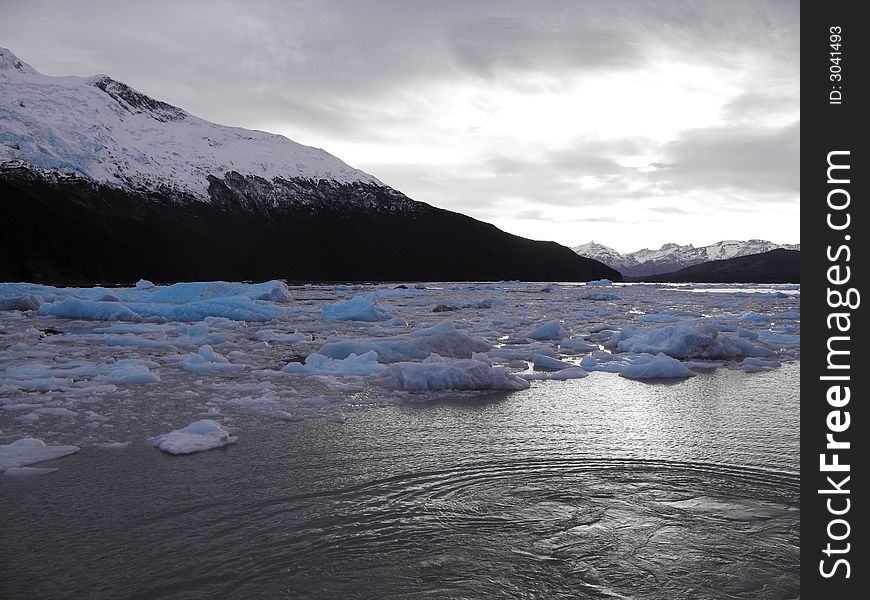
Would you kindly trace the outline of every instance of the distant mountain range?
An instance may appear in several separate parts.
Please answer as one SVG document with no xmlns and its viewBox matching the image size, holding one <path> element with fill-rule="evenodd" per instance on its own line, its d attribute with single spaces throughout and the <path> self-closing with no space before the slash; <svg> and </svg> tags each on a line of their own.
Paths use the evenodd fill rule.
<svg viewBox="0 0 870 600">
<path fill-rule="evenodd" d="M 672 273 L 684 268 L 712 261 L 718 261 L 765 253 L 775 249 L 800 250 L 800 245 L 780 244 L 762 240 L 750 240 L 746 241 L 726 240 L 706 246 L 681 245 L 673 243 L 664 244 L 659 250 L 644 249 L 626 254 L 622 254 L 604 245 L 591 242 L 572 248 L 578 255 L 597 260 L 619 271 L 626 277 L 642 277 L 658 274 Z"/>
<path fill-rule="evenodd" d="M 618 271 L 554 243 L 534 241 L 505 233 L 490 224 L 415 201 L 320 149 L 304 146 L 279 135 L 213 124 L 101 74 L 90 78 L 43 76 L 6 49 L 0 48 L 0 280 L 24 280 L 53 283 L 126 283 L 143 277 L 157 281 L 204 279 L 373 280 L 497 280 L 504 279 L 581 281 L 601 278 L 622 279 Z"/>
<path fill-rule="evenodd" d="M 706 283 L 800 283 L 800 250 L 776 249 L 764 253 L 706 262 L 690 266 L 671 273 L 638 277 L 643 281 L 683 283 L 687 282 Z"/>
</svg>

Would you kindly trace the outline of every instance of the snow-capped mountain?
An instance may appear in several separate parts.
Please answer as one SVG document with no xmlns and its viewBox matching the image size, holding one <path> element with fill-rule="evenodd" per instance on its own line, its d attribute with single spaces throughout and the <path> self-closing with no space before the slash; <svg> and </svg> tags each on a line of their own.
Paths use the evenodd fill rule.
<svg viewBox="0 0 870 600">
<path fill-rule="evenodd" d="M 48 282 L 128 282 L 143 277 L 163 281 L 185 279 L 400 280 L 559 280 L 620 279 L 618 272 L 551 242 L 538 242 L 510 235 L 488 224 L 411 199 L 322 150 L 302 145 L 282 136 L 213 124 L 144 94 L 107 76 L 57 77 L 43 76 L 8 50 L 0 48 L 0 278 Z"/>
<path fill-rule="evenodd" d="M 591 242 L 572 248 L 579 255 L 597 260 L 620 271 L 624 275 L 632 277 L 668 273 L 690 266 L 710 261 L 723 260 L 744 256 L 764 253 L 776 249 L 800 250 L 800 245 L 782 244 L 753 239 L 747 241 L 727 240 L 700 247 L 670 243 L 665 244 L 659 249 L 643 249 L 627 254 L 621 254 L 613 249 L 598 243 Z"/>
<path fill-rule="evenodd" d="M 374 177 L 351 167 L 323 150 L 302 145 L 279 135 L 214 124 L 189 114 L 181 109 L 151 98 L 105 75 L 89 77 L 52 77 L 41 75 L 6 49 L 0 48 L 0 96 L 4 101 L 0 108 L 3 130 L 0 139 L 0 162 L 18 160 L 47 171 L 82 175 L 96 181 L 135 189 L 165 187 L 189 194 L 204 200 L 208 199 L 208 176 L 234 171 L 271 180 L 276 177 L 332 180 L 343 183 L 383 184 Z"/>
</svg>

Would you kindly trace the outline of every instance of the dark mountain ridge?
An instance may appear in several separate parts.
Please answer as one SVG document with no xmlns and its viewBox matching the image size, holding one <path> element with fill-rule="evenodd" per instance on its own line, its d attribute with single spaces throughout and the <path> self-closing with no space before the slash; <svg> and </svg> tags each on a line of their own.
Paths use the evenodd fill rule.
<svg viewBox="0 0 870 600">
<path fill-rule="evenodd" d="M 167 191 L 149 189 L 131 190 L 102 184 L 83 177 L 47 175 L 20 165 L 0 167 L 0 279 L 64 284 L 131 283 L 142 277 L 158 281 L 226 279 L 231 280 L 257 280 L 279 278 L 295 281 L 452 280 L 458 281 L 515 279 L 576 281 L 603 278 L 622 280 L 618 272 L 555 243 L 534 241 L 515 236 L 472 218 L 417 202 L 390 188 L 370 184 L 294 178 L 269 180 L 230 172 L 223 178 L 209 177 L 209 202 Z"/>
<path fill-rule="evenodd" d="M 690 266 L 671 273 L 629 278 L 630 281 L 682 283 L 680 282 L 711 283 L 800 283 L 800 250 L 776 249 L 765 253 L 737 257 L 724 260 L 711 261 Z"/>
</svg>

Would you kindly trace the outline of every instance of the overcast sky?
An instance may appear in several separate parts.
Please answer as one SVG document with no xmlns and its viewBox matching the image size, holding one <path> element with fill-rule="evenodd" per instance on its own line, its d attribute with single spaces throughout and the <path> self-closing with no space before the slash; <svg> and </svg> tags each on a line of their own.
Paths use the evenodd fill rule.
<svg viewBox="0 0 870 600">
<path fill-rule="evenodd" d="M 574 245 L 593 239 L 625 252 L 673 241 L 701 245 L 724 239 L 764 238 L 779 242 L 799 242 L 799 1 L 553 1 L 290 1 L 150 0 L 146 2 L 1 0 L 0 43 L 46 75 L 107 75 L 214 122 L 275 132 L 324 149 L 417 200 L 468 214 L 516 234 Z"/>
</svg>

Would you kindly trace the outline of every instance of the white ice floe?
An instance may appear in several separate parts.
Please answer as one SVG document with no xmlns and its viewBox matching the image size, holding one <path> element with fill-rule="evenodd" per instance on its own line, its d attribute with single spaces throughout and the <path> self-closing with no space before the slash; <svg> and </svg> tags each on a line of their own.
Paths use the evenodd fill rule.
<svg viewBox="0 0 870 600">
<path fill-rule="evenodd" d="M 637 357 L 632 364 L 619 372 L 619 376 L 631 379 L 683 378 L 692 377 L 697 375 L 678 360 L 660 352 L 654 356 L 647 356 Z"/>
<path fill-rule="evenodd" d="M 617 352 L 627 352 L 657 354 L 662 353 L 675 358 L 702 358 L 706 359 L 754 357 L 766 357 L 775 354 L 770 349 L 734 334 L 720 333 L 715 322 L 707 320 L 687 321 L 656 328 L 640 328 L 629 324 L 604 343 L 605 347 Z"/>
<path fill-rule="evenodd" d="M 548 343 L 533 343 L 531 344 L 513 344 L 509 346 L 502 346 L 491 349 L 482 354 L 488 359 L 519 360 L 531 361 L 536 354 L 555 358 L 559 356 L 555 350 L 553 345 Z M 472 358 L 478 357 L 476 352 Z"/>
<path fill-rule="evenodd" d="M 595 301 L 611 301 L 620 300 L 620 295 L 615 292 L 611 292 L 598 291 L 594 292 L 586 293 L 579 297 L 584 300 Z"/>
<path fill-rule="evenodd" d="M 471 359 L 450 360 L 434 354 L 421 362 L 401 362 L 388 365 L 380 383 L 386 387 L 411 391 L 450 390 L 520 390 L 530 387 L 528 382 L 501 367 L 493 367 L 483 362 Z"/>
<path fill-rule="evenodd" d="M 180 362 L 181 369 L 191 373 L 220 373 L 237 372 L 242 370 L 245 366 L 230 363 L 227 358 L 217 352 L 209 345 L 204 345 L 199 348 L 198 353 L 194 354 L 190 354 Z"/>
<path fill-rule="evenodd" d="M 83 320 L 136 322 L 145 319 L 172 321 L 199 321 L 211 317 L 221 317 L 235 321 L 267 321 L 281 317 L 284 311 L 274 303 L 286 302 L 290 297 L 287 285 L 279 281 L 251 284 L 220 282 L 179 283 L 168 286 L 141 286 L 108 290 L 104 288 L 54 288 L 29 284 L 8 284 L 0 289 L 0 300 L 29 295 L 40 301 L 39 315 Z"/>
<path fill-rule="evenodd" d="M 592 356 L 586 356 L 581 359 L 580 364 L 581 367 L 589 371 L 594 371 L 614 373 L 618 373 L 625 369 L 628 363 L 618 360 L 601 362 Z"/>
<path fill-rule="evenodd" d="M 281 333 L 271 329 L 261 329 L 255 333 L 255 338 L 260 341 L 287 344 L 291 344 L 303 341 L 311 341 L 311 335 L 301 333 L 297 331 L 291 334 L 289 333 Z"/>
<path fill-rule="evenodd" d="M 282 368 L 282 372 L 309 375 L 334 375 L 338 376 L 351 375 L 372 375 L 384 372 L 384 366 L 378 363 L 376 351 L 372 350 L 359 356 L 353 353 L 342 359 L 335 359 L 319 354 L 312 354 L 306 357 L 304 363 L 296 362 L 291 362 Z"/>
<path fill-rule="evenodd" d="M 533 366 L 535 369 L 548 370 L 556 371 L 576 367 L 576 365 L 541 354 L 533 354 L 532 359 Z"/>
<path fill-rule="evenodd" d="M 571 333 L 562 323 L 557 320 L 550 320 L 538 326 L 528 333 L 526 337 L 536 340 L 560 340 L 569 337 Z"/>
<path fill-rule="evenodd" d="M 597 344 L 590 343 L 580 339 L 562 339 L 559 343 L 560 349 L 564 352 L 590 352 L 600 349 Z"/>
<path fill-rule="evenodd" d="M 231 444 L 236 443 L 238 438 L 232 435 L 214 420 L 206 419 L 193 422 L 184 428 L 149 438 L 150 443 L 163 451 L 172 454 L 187 454 L 209 450 Z"/>
<path fill-rule="evenodd" d="M 37 310 L 43 301 L 40 298 L 32 294 L 24 293 L 23 295 L 6 298 L 0 296 L 0 311 L 22 311 Z"/>
<path fill-rule="evenodd" d="M 376 296 L 372 295 L 361 295 L 348 300 L 324 305 L 321 314 L 321 320 L 328 321 L 383 321 L 390 317 L 389 312 L 378 306 Z"/>
<path fill-rule="evenodd" d="M 595 280 L 586 282 L 586 286 L 612 286 L 613 282 L 607 278 L 603 279 Z"/>
<path fill-rule="evenodd" d="M 34 409 L 34 413 L 37 413 L 41 415 L 45 415 L 66 418 L 74 417 L 79 414 L 64 407 L 41 407 Z"/>
<path fill-rule="evenodd" d="M 3 475 L 9 477 L 25 477 L 49 474 L 57 471 L 57 468 L 22 467 L 10 467 L 3 472 Z"/>
<path fill-rule="evenodd" d="M 109 367 L 106 378 L 110 383 L 120 385 L 138 385 L 156 383 L 161 381 L 159 376 L 151 371 L 148 364 L 144 360 L 136 359 L 123 359 L 114 362 Z"/>
<path fill-rule="evenodd" d="M 69 297 L 56 302 L 42 304 L 39 308 L 39 314 L 45 316 L 52 316 L 72 319 L 105 321 L 106 320 L 137 321 L 143 319 L 140 315 L 134 312 L 124 305 L 118 302 L 108 302 L 85 300 L 73 297 Z"/>
<path fill-rule="evenodd" d="M 648 323 L 672 323 L 680 320 L 680 318 L 671 314 L 645 314 L 637 317 L 635 320 L 639 322 Z"/>
<path fill-rule="evenodd" d="M 584 368 L 574 365 L 574 366 L 556 371 L 528 373 L 523 373 L 519 376 L 529 381 L 539 380 L 558 381 L 563 381 L 571 379 L 578 379 L 586 377 L 588 373 Z"/>
<path fill-rule="evenodd" d="M 746 358 L 736 364 L 735 367 L 747 373 L 763 372 L 768 371 L 781 366 L 780 361 L 771 360 L 767 360 L 759 358 L 751 358 Z"/>
<path fill-rule="evenodd" d="M 327 342 L 318 353 L 331 358 L 345 358 L 351 354 L 363 355 L 373 350 L 377 355 L 379 363 L 386 363 L 423 359 L 434 353 L 445 357 L 468 358 L 475 352 L 486 352 L 492 347 L 487 343 L 457 330 L 452 322 L 445 321 L 437 325 L 408 333 L 388 337 L 333 341 Z"/>
<path fill-rule="evenodd" d="M 150 371 L 148 362 L 141 359 L 123 359 L 102 364 L 97 364 L 82 360 L 58 361 L 47 363 L 30 362 L 10 367 L 0 372 L 0 385 L 20 390 L 64 390 L 69 396 L 76 393 L 110 392 L 115 390 L 115 385 L 145 384 L 159 382 L 159 376 Z"/>
<path fill-rule="evenodd" d="M 47 446 L 41 439 L 33 438 L 23 438 L 7 445 L 0 445 L 0 472 L 5 472 L 10 469 L 24 467 L 28 465 L 58 458 L 78 452 L 80 448 L 76 446 Z"/>
</svg>

